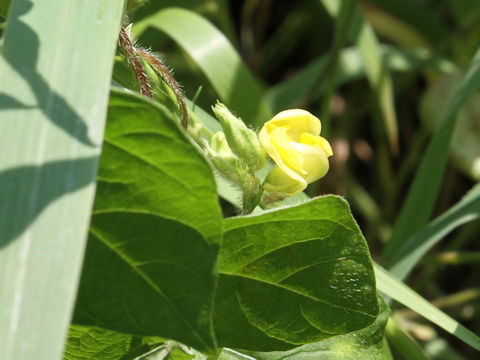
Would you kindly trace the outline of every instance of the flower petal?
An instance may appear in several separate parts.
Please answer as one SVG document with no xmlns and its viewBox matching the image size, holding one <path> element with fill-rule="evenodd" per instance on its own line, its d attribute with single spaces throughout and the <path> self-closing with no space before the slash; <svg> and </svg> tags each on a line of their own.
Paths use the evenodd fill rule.
<svg viewBox="0 0 480 360">
<path fill-rule="evenodd" d="M 270 135 L 270 139 L 273 145 L 279 154 L 283 162 L 290 168 L 299 173 L 303 173 L 303 159 L 301 155 L 296 150 L 293 144 L 292 139 L 287 135 L 288 129 L 284 127 L 278 127 L 272 131 Z"/>
<path fill-rule="evenodd" d="M 292 136 L 293 141 L 300 142 L 300 137 L 302 133 L 309 133 L 318 136 L 321 131 L 321 123 L 319 119 L 307 111 L 299 109 L 293 109 L 291 110 L 286 110 L 281 112 L 276 115 L 266 124 L 269 132 L 273 130 L 274 127 L 285 127 L 289 129 L 289 136 Z"/>
<path fill-rule="evenodd" d="M 329 143 L 325 138 L 318 136 L 314 136 L 308 133 L 303 133 L 301 136 L 300 143 L 319 147 L 323 149 L 327 155 L 329 157 L 333 155 L 333 151 Z"/>
<path fill-rule="evenodd" d="M 298 173 L 292 169 L 285 163 L 280 154 L 281 149 L 278 149 L 273 145 L 271 137 L 267 130 L 265 125 L 259 133 L 259 139 L 262 145 L 266 151 L 275 163 L 279 167 L 291 178 L 299 182 L 304 181 L 302 176 Z M 279 139 L 277 142 L 281 142 Z"/>
<path fill-rule="evenodd" d="M 291 177 L 280 168 L 281 167 L 275 166 L 270 172 L 264 182 L 263 187 L 267 190 L 284 194 L 286 196 L 291 196 L 296 194 L 304 190 L 307 186 L 307 182 L 303 178 L 295 179 Z"/>
<path fill-rule="evenodd" d="M 297 151 L 302 155 L 303 159 L 303 170 L 306 175 L 304 177 L 307 183 L 310 183 L 319 179 L 326 175 L 329 169 L 329 165 L 327 153 L 321 148 L 316 146 L 307 145 L 298 143 L 293 143 Z"/>
</svg>

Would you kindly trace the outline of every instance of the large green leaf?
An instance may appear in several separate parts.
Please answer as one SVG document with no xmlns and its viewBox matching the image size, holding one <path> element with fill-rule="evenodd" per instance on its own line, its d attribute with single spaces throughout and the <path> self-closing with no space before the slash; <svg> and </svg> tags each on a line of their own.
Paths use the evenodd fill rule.
<svg viewBox="0 0 480 360">
<path fill-rule="evenodd" d="M 162 336 L 178 340 L 208 352 L 216 347 L 211 320 L 213 291 L 215 284 L 214 268 L 221 239 L 221 214 L 217 201 L 215 185 L 211 169 L 163 108 L 139 96 L 114 90 L 111 95 L 108 118 L 90 234 L 75 314 L 75 321 L 80 324 L 93 325 L 132 334 Z"/>
<path fill-rule="evenodd" d="M 258 360 L 307 360 L 311 359 L 326 360 L 379 360 L 388 359 L 385 353 L 384 344 L 384 330 L 389 317 L 390 312 L 380 295 L 378 299 L 380 311 L 379 314 L 373 323 L 366 328 L 343 335 L 335 336 L 320 342 L 304 345 L 288 351 L 282 352 L 277 351 L 266 353 L 251 352 L 247 354 L 253 356 Z M 222 354 L 229 352 L 226 349 Z M 224 359 L 221 355 L 220 360 Z M 229 359 L 225 356 L 225 360 Z"/>
<path fill-rule="evenodd" d="M 303 204 L 253 216 L 231 218 L 225 221 L 224 241 L 219 260 L 220 277 L 216 302 L 215 325 L 221 346 L 268 351 L 285 349 L 302 343 L 317 341 L 339 334 L 343 334 L 366 327 L 373 322 L 378 313 L 372 264 L 366 243 L 350 213 L 349 207 L 344 200 L 335 196 L 326 196 Z"/>
<path fill-rule="evenodd" d="M 74 302 L 83 255 L 94 192 L 94 184 L 103 133 L 112 65 L 123 5 L 121 0 L 105 2 L 74 0 L 55 0 L 43 1 L 13 0 L 11 5 L 0 58 L 0 132 L 4 135 L 0 147 L 0 356 L 1 360 L 21 360 L 28 359 L 51 360 L 60 358 Z"/>
<path fill-rule="evenodd" d="M 140 35 L 149 27 L 154 27 L 165 33 L 178 43 L 192 58 L 203 71 L 222 100 L 247 123 L 258 127 L 271 117 L 271 113 L 263 97 L 258 85 L 236 51 L 225 36 L 205 19 L 189 10 L 178 8 L 167 8 L 141 20 L 134 27 L 134 32 Z"/>
<path fill-rule="evenodd" d="M 393 232 L 385 249 L 385 255 L 393 257 L 398 250 L 407 239 L 426 225 L 432 213 L 441 184 L 449 153 L 450 143 L 455 125 L 457 112 L 473 93 L 480 88 L 480 49 L 472 61 L 469 71 L 465 76 L 459 89 L 450 104 L 447 111 L 428 146 L 402 208 L 395 225 Z"/>
</svg>

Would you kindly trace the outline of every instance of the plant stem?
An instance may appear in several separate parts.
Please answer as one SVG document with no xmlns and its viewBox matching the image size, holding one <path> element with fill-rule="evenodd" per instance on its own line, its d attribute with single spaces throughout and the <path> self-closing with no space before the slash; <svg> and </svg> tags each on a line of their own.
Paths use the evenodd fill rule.
<svg viewBox="0 0 480 360">
<path fill-rule="evenodd" d="M 125 28 L 121 27 L 119 37 L 119 43 L 125 54 L 129 63 L 133 70 L 140 88 L 140 92 L 145 95 L 151 98 L 153 97 L 152 88 L 145 73 L 144 69 L 133 44 L 126 32 Z"/>
<path fill-rule="evenodd" d="M 136 48 L 136 53 L 146 61 L 154 69 L 173 91 L 175 93 L 181 113 L 181 122 L 184 128 L 187 128 L 188 124 L 188 109 L 185 101 L 183 92 L 180 86 L 171 73 L 167 66 L 158 58 L 154 55 L 147 51 L 140 48 Z"/>
<path fill-rule="evenodd" d="M 263 191 L 259 180 L 254 173 L 251 173 L 243 177 L 242 182 L 243 182 L 241 187 L 243 192 L 242 203 L 243 208 L 242 215 L 250 214 L 254 210 L 256 206 L 260 205 L 261 200 Z"/>
</svg>

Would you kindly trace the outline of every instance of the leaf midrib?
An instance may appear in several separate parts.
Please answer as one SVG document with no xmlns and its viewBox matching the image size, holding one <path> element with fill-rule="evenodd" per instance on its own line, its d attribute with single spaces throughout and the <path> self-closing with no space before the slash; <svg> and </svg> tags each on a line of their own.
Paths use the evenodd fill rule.
<svg viewBox="0 0 480 360">
<path fill-rule="evenodd" d="M 304 223 L 306 221 L 324 221 L 333 223 L 355 233 L 357 229 L 352 227 L 348 227 L 347 225 L 337 221 L 331 218 L 302 218 L 298 219 L 284 218 L 276 218 L 269 220 L 249 223 L 247 224 L 238 224 L 237 226 L 229 228 L 228 227 L 225 229 L 225 233 L 239 229 L 254 226 L 265 224 L 283 222 L 281 223 L 294 222 L 300 222 Z M 228 223 L 232 221 L 224 221 L 224 223 Z M 264 214 L 256 215 L 257 216 L 261 216 Z M 229 218 L 225 220 L 233 219 Z"/>
<path fill-rule="evenodd" d="M 150 166 L 173 181 L 181 186 L 188 191 L 193 191 L 193 189 L 187 184 L 181 181 L 177 178 L 168 173 L 157 165 L 138 154 L 134 153 L 121 145 L 111 140 L 105 139 L 104 142 L 136 159 L 141 161 Z"/>
<path fill-rule="evenodd" d="M 111 246 L 110 242 L 99 234 L 95 232 L 91 227 L 89 232 L 96 238 L 100 241 L 105 245 L 134 271 L 138 275 L 145 281 L 147 285 L 151 287 L 165 302 L 170 309 L 176 314 L 180 321 L 181 321 L 189 328 L 192 333 L 206 348 L 212 347 L 206 343 L 201 336 L 194 327 L 171 302 L 170 300 L 156 284 L 145 274 L 139 269 L 132 265 L 126 257 L 120 252 L 115 249 L 115 247 Z"/>
<path fill-rule="evenodd" d="M 341 309 L 350 311 L 370 317 L 376 318 L 376 315 L 372 315 L 361 311 L 344 306 L 336 304 L 331 303 L 325 300 L 319 299 L 310 295 L 299 292 L 296 290 L 277 283 L 273 283 L 267 280 L 263 279 L 255 278 L 244 274 L 232 273 L 225 272 L 219 271 L 219 274 L 247 279 L 263 283 L 276 287 L 278 287 L 308 299 L 311 300 L 323 303 L 330 306 Z"/>
</svg>

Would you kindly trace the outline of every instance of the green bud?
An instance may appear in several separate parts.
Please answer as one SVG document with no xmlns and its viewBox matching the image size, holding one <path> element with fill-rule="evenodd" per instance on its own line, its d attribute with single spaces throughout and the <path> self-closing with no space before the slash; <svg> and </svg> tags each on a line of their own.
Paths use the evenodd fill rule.
<svg viewBox="0 0 480 360">
<path fill-rule="evenodd" d="M 190 135 L 195 141 L 198 144 L 203 148 L 209 146 L 210 139 L 212 138 L 212 132 L 200 121 L 198 121 L 196 115 L 190 115 L 190 124 L 187 129 L 187 130 Z"/>
<path fill-rule="evenodd" d="M 265 152 L 259 141 L 256 133 L 247 127 L 243 121 L 232 114 L 224 104 L 218 102 L 212 109 L 215 115 L 219 120 L 224 131 L 226 139 L 233 153 L 253 171 L 263 167 L 265 160 Z"/>
<path fill-rule="evenodd" d="M 242 166 L 240 161 L 230 148 L 225 137 L 224 133 L 219 131 L 212 136 L 210 142 L 209 146 L 207 146 L 207 150 L 208 156 L 219 173 L 231 180 L 237 183 L 240 181 L 243 175 Z"/>
</svg>

